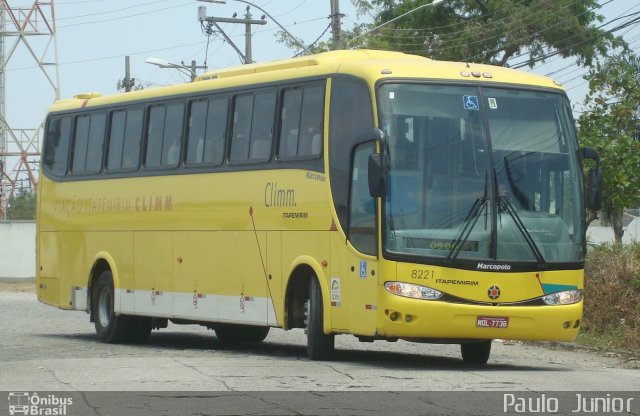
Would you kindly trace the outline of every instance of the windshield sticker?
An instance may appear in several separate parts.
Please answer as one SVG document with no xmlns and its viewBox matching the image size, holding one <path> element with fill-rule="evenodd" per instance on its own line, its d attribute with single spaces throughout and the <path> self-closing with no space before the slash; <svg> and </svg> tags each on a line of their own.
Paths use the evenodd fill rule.
<svg viewBox="0 0 640 416">
<path fill-rule="evenodd" d="M 498 108 L 496 99 L 494 98 L 488 98 L 488 104 L 490 109 L 496 109 Z"/>
<path fill-rule="evenodd" d="M 391 91 L 390 93 L 389 91 L 389 99 L 393 100 L 394 98 L 395 100 L 395 92 Z"/>
<path fill-rule="evenodd" d="M 471 110 L 478 111 L 479 109 L 479 101 L 477 96 L 473 96 L 465 95 L 463 97 L 464 110 Z"/>
</svg>

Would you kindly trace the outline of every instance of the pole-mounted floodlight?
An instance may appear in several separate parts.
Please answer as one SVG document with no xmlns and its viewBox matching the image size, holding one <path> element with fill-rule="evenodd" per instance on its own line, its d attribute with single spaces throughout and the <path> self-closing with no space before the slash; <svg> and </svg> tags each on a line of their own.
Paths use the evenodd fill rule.
<svg viewBox="0 0 640 416">
<path fill-rule="evenodd" d="M 159 58 L 150 57 L 150 58 L 145 59 L 145 63 L 146 63 L 158 66 L 161 68 L 171 68 L 174 66 L 167 61 Z"/>
<path fill-rule="evenodd" d="M 188 66 L 183 63 L 177 64 L 172 63 L 160 58 L 152 57 L 145 59 L 145 63 L 155 65 L 161 68 L 167 68 L 176 69 L 182 72 L 190 77 L 192 82 L 197 76 L 195 70 L 198 68 L 202 68 L 206 69 L 206 66 L 199 66 L 195 65 L 195 61 L 192 61 L 192 65 Z"/>
</svg>

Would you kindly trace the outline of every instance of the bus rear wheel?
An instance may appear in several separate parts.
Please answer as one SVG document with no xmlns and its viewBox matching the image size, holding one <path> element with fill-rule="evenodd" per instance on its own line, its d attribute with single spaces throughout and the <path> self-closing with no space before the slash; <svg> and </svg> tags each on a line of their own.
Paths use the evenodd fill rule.
<svg viewBox="0 0 640 416">
<path fill-rule="evenodd" d="M 237 325 L 221 324 L 215 326 L 214 329 L 217 337 L 221 343 L 230 345 L 237 344 L 258 343 L 263 341 L 269 333 L 270 327 L 243 325 Z"/>
<path fill-rule="evenodd" d="M 334 334 L 325 334 L 323 330 L 323 301 L 321 289 L 318 280 L 313 276 L 310 283 L 309 298 L 305 306 L 307 341 L 307 355 L 312 360 L 326 360 L 331 358 L 333 354 L 335 338 Z"/>
<path fill-rule="evenodd" d="M 104 342 L 113 343 L 117 343 L 129 340 L 132 332 L 132 321 L 133 317 L 121 315 L 117 317 L 114 311 L 114 285 L 111 271 L 104 271 L 98 278 L 92 289 L 91 308 L 91 313 L 94 323 L 98 339 Z"/>
<path fill-rule="evenodd" d="M 487 339 L 487 341 L 467 343 L 461 344 L 461 353 L 463 361 L 465 364 L 477 366 L 481 366 L 486 364 L 490 356 L 492 341 Z"/>
</svg>

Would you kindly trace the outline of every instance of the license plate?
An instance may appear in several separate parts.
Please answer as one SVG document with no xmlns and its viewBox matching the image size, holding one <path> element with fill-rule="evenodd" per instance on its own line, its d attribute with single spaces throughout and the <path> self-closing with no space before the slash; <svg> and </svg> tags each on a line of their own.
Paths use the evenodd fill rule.
<svg viewBox="0 0 640 416">
<path fill-rule="evenodd" d="M 497 317 L 477 316 L 477 327 L 486 328 L 508 328 L 509 318 L 505 317 Z"/>
</svg>

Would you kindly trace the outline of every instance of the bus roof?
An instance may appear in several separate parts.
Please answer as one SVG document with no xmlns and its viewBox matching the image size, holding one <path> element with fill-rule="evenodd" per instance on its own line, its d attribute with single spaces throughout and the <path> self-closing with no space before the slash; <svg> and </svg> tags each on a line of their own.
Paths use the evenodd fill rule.
<svg viewBox="0 0 640 416">
<path fill-rule="evenodd" d="M 437 61 L 420 56 L 397 52 L 373 50 L 340 50 L 289 59 L 232 67 L 208 72 L 196 78 L 194 82 L 106 96 L 95 93 L 78 94 L 74 98 L 57 101 L 50 108 L 51 112 L 140 100 L 158 98 L 167 96 L 200 92 L 213 89 L 262 84 L 277 81 L 326 75 L 338 73 L 358 76 L 373 84 L 378 80 L 388 78 L 411 79 L 427 79 L 457 81 L 482 81 L 491 83 L 510 84 L 561 89 L 552 79 L 531 73 L 490 65 L 459 62 Z"/>
</svg>

